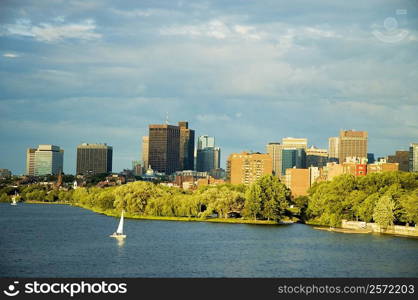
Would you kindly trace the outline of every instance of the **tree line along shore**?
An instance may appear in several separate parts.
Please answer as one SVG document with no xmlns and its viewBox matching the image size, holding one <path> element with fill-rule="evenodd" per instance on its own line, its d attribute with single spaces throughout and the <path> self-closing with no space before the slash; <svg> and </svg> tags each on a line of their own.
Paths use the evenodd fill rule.
<svg viewBox="0 0 418 300">
<path fill-rule="evenodd" d="M 282 222 L 299 221 L 310 224 L 339 227 L 342 220 L 372 222 L 377 223 L 384 228 L 392 224 L 406 225 L 414 225 L 418 223 L 418 173 L 400 172 L 371 173 L 360 178 L 349 175 L 341 175 L 332 180 L 316 183 L 310 189 L 307 196 L 292 198 L 290 190 L 276 177 L 269 175 L 263 176 L 250 186 L 225 184 L 204 186 L 192 191 L 186 191 L 149 182 L 139 181 L 119 186 L 102 188 L 96 187 L 80 187 L 76 189 L 64 190 L 53 189 L 47 185 L 36 184 L 19 186 L 17 200 L 22 201 L 42 203 L 61 203 L 74 205 L 112 216 L 118 216 L 123 209 L 127 217 L 142 219 L 156 219 L 186 221 L 206 221 L 235 223 L 276 224 Z M 10 202 L 16 188 L 5 186 L 0 188 L 0 202 Z"/>
</svg>

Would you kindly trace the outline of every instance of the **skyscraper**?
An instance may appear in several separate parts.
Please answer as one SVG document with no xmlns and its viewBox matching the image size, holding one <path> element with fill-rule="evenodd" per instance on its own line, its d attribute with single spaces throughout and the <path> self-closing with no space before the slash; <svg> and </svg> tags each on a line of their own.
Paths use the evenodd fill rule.
<svg viewBox="0 0 418 300">
<path fill-rule="evenodd" d="M 235 153 L 231 154 L 228 158 L 227 165 L 227 180 L 232 184 L 250 184 L 254 182 L 259 178 L 267 174 L 272 174 L 272 159 L 269 154 L 253 153 L 242 152 L 241 154 Z"/>
<path fill-rule="evenodd" d="M 132 170 L 134 175 L 137 176 L 142 175 L 143 173 L 143 169 L 141 165 L 142 162 L 140 161 L 132 161 Z"/>
<path fill-rule="evenodd" d="M 199 136 L 197 145 L 196 170 L 200 172 L 209 172 L 214 169 L 220 169 L 220 148 L 215 146 L 215 138 L 205 135 L 202 136 Z"/>
<path fill-rule="evenodd" d="M 188 128 L 188 122 L 182 121 L 177 123 L 180 129 L 180 143 L 179 156 L 180 170 L 194 170 L 194 140 L 195 134 L 194 130 Z"/>
<path fill-rule="evenodd" d="M 112 162 L 113 148 L 105 144 L 92 144 L 84 143 L 77 146 L 77 165 L 76 172 L 77 174 L 92 175 L 112 172 Z"/>
<path fill-rule="evenodd" d="M 280 165 L 282 148 L 283 148 L 281 144 L 272 142 L 266 145 L 266 151 L 272 158 L 272 164 L 273 174 L 277 176 L 281 174 L 281 169 Z"/>
<path fill-rule="evenodd" d="M 330 137 L 328 140 L 328 158 L 330 162 L 337 162 L 338 164 L 339 152 L 339 137 Z"/>
<path fill-rule="evenodd" d="M 203 149 L 198 149 L 197 151 L 196 170 L 200 172 L 209 172 L 214 169 L 219 169 L 220 167 L 220 148 L 218 147 L 207 147 Z"/>
<path fill-rule="evenodd" d="M 298 138 L 288 137 L 282 139 L 282 145 L 286 148 L 306 149 L 307 149 L 307 145 L 308 141 L 307 138 Z"/>
<path fill-rule="evenodd" d="M 322 149 L 316 148 L 314 145 L 306 150 L 306 166 L 309 167 L 325 167 L 328 161 L 328 152 L 326 149 Z"/>
<path fill-rule="evenodd" d="M 143 136 L 142 139 L 142 163 L 144 170 L 147 170 L 149 166 L 149 136 Z"/>
<path fill-rule="evenodd" d="M 282 138 L 282 143 L 269 143 L 266 147 L 266 152 L 272 157 L 273 169 L 274 174 L 279 177 L 285 174 L 282 169 L 282 149 L 303 149 L 306 151 L 308 142 L 306 138 L 296 138 L 288 137 L 286 138 Z"/>
<path fill-rule="evenodd" d="M 202 149 L 210 147 L 215 147 L 215 138 L 207 135 L 202 135 L 204 136 L 199 136 L 197 144 L 197 149 Z"/>
<path fill-rule="evenodd" d="M 35 152 L 34 171 L 35 176 L 47 175 L 51 174 L 52 175 L 56 175 L 63 171 L 63 156 L 64 150 L 61 150 L 59 146 L 49 145 L 39 145 Z"/>
<path fill-rule="evenodd" d="M 28 148 L 26 154 L 26 175 L 31 176 L 35 176 L 35 153 L 37 149 L 33 148 Z"/>
<path fill-rule="evenodd" d="M 180 127 L 166 124 L 153 124 L 149 126 L 149 147 L 148 164 L 155 171 L 164 173 L 168 175 L 180 170 Z"/>
<path fill-rule="evenodd" d="M 347 157 L 367 158 L 368 138 L 368 133 L 365 131 L 341 130 L 339 138 L 339 163 L 341 164 L 345 162 Z"/>
<path fill-rule="evenodd" d="M 305 149 L 301 148 L 295 148 L 293 149 L 283 149 L 282 152 L 282 170 L 281 174 L 282 176 L 286 174 L 286 170 L 295 167 L 299 169 L 303 169 L 306 168 L 306 153 Z"/>
<path fill-rule="evenodd" d="M 413 143 L 410 145 L 409 152 L 409 171 L 412 172 L 418 172 L 418 143 Z"/>
<path fill-rule="evenodd" d="M 375 161 L 374 153 L 367 153 L 367 160 L 368 164 L 372 164 L 376 162 Z"/>
</svg>

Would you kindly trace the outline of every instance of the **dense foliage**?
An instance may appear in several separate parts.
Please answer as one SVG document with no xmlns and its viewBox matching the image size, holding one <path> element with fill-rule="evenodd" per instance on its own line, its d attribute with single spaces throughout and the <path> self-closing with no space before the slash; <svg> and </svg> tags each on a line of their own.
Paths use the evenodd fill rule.
<svg viewBox="0 0 418 300">
<path fill-rule="evenodd" d="M 316 223 L 333 226 L 338 226 L 342 219 L 353 220 L 358 220 L 368 222 L 375 222 L 379 224 L 383 227 L 393 224 L 418 223 L 418 174 L 405 172 L 384 172 L 382 173 L 374 173 L 361 177 L 355 177 L 351 175 L 342 175 L 335 178 L 331 181 L 317 183 L 310 189 L 308 203 L 306 211 L 306 218 Z"/>
<path fill-rule="evenodd" d="M 275 177 L 270 175 L 261 178 L 255 183 L 250 186 L 225 184 L 212 186 L 203 186 L 192 192 L 184 191 L 180 189 L 156 184 L 149 182 L 139 181 L 115 187 L 102 188 L 96 187 L 85 188 L 81 187 L 74 190 L 65 191 L 54 189 L 48 190 L 47 186 L 37 185 L 29 185 L 19 190 L 23 200 L 42 201 L 52 202 L 57 201 L 76 204 L 101 211 L 112 210 L 120 211 L 124 210 L 130 214 L 154 216 L 181 217 L 196 217 L 205 218 L 215 215 L 220 218 L 228 218 L 231 214 L 253 219 L 281 220 L 290 204 L 290 190 Z M 257 194 L 251 193 L 255 190 Z"/>
<path fill-rule="evenodd" d="M 26 185 L 19 187 L 20 201 L 32 200 L 53 202 L 57 201 L 75 204 L 101 211 L 112 211 L 119 212 L 123 209 L 129 214 L 149 216 L 182 217 L 196 217 L 205 218 L 213 216 L 227 218 L 233 215 L 255 220 L 279 220 L 292 215 L 298 216 L 302 221 L 331 226 L 339 226 L 342 219 L 375 222 L 384 227 L 394 224 L 418 224 L 418 173 L 398 172 L 382 172 L 360 177 L 345 175 L 338 176 L 333 180 L 314 184 L 309 191 L 309 195 L 291 199 L 290 190 L 276 177 L 270 175 L 264 176 L 250 186 L 226 184 L 200 187 L 192 192 L 149 182 L 139 181 L 119 186 L 103 188 L 95 187 L 83 187 L 67 191 L 55 189 L 41 184 Z M 0 190 L 0 202 L 10 202 L 16 188 L 3 186 Z"/>
</svg>

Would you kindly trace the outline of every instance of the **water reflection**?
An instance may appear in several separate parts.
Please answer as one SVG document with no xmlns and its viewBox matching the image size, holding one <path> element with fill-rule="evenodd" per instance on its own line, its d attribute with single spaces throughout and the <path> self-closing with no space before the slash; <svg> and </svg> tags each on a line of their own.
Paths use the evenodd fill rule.
<svg viewBox="0 0 418 300">
<path fill-rule="evenodd" d="M 117 238 L 116 240 L 117 240 L 118 247 L 120 247 L 120 248 L 124 246 L 125 242 L 125 239 L 121 239 Z"/>
<path fill-rule="evenodd" d="M 51 205 L 19 204 L 17 209 L 6 203 L 0 203 L 0 234 L 0 247 L 0 277 L 41 277 L 47 275 L 57 277 L 94 277 L 98 275 L 107 277 L 275 277 L 418 277 L 418 239 L 404 238 L 382 235 L 354 235 L 315 230 L 303 224 L 296 224 L 285 226 L 272 226 L 159 221 L 143 220 L 127 220 L 128 239 L 116 239 L 108 236 L 114 229 L 114 219 L 76 207 Z M 58 261 L 61 267 L 56 267 Z"/>
</svg>

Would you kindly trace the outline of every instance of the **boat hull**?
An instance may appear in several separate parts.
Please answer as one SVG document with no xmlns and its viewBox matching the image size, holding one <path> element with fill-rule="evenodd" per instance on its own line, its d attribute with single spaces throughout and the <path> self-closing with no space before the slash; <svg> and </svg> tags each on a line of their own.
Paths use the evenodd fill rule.
<svg viewBox="0 0 418 300">
<path fill-rule="evenodd" d="M 126 235 L 117 234 L 113 234 L 109 236 L 115 238 L 119 239 L 123 239 L 127 237 Z"/>
</svg>

